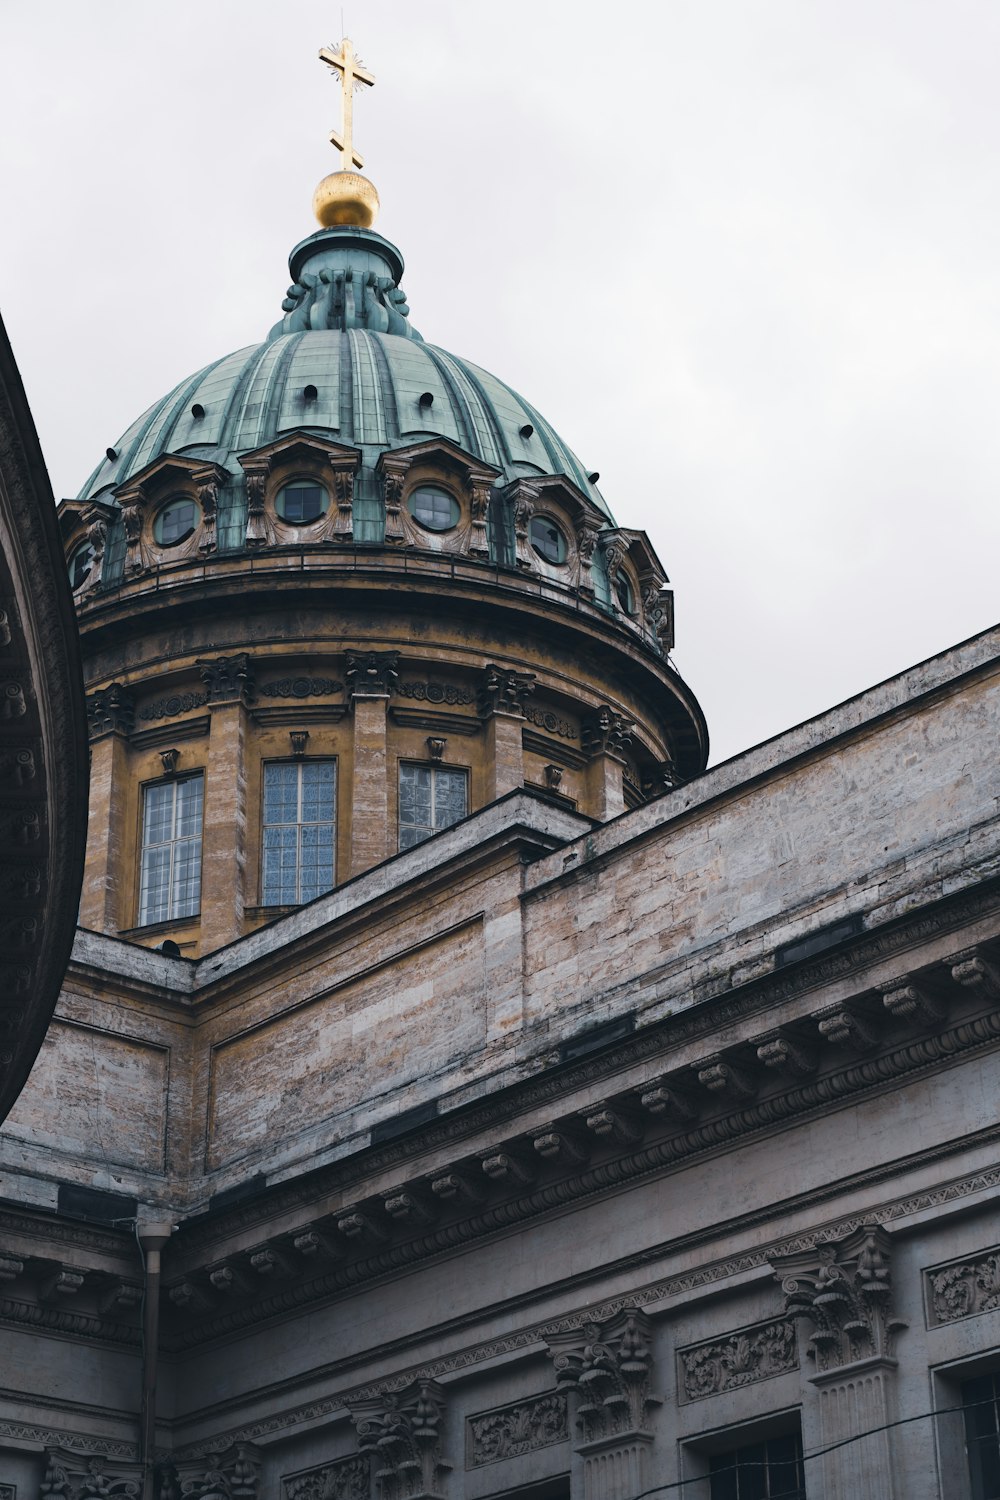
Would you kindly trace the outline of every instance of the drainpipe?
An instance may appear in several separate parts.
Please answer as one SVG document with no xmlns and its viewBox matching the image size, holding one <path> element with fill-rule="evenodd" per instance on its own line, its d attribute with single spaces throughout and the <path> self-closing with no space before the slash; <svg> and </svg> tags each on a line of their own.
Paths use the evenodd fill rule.
<svg viewBox="0 0 1000 1500">
<path fill-rule="evenodd" d="M 149 1222 L 138 1226 L 137 1235 L 144 1257 L 143 1336 L 143 1359 L 140 1446 L 140 1459 L 142 1466 L 142 1500 L 154 1500 L 154 1458 L 156 1419 L 156 1390 L 158 1359 L 158 1341 L 161 1264 L 161 1252 L 174 1227 L 168 1223 Z"/>
</svg>

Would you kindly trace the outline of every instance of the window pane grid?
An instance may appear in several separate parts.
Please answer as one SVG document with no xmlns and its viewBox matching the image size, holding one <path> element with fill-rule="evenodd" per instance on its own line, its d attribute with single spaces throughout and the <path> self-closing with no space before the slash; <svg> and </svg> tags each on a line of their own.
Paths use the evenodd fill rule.
<svg viewBox="0 0 1000 1500">
<path fill-rule="evenodd" d="M 203 791 L 203 777 L 199 775 L 181 780 L 154 784 L 144 788 L 142 848 L 140 880 L 139 926 L 196 915 L 200 909 Z"/>
<path fill-rule="evenodd" d="M 711 1500 L 805 1500 L 801 1440 L 797 1432 L 757 1443 L 748 1444 L 712 1458 L 710 1465 Z"/>
<path fill-rule="evenodd" d="M 989 1374 L 963 1383 L 961 1389 L 962 1403 L 965 1409 L 966 1440 L 974 1500 L 997 1500 L 1000 1495 L 1000 1375 Z"/>
<path fill-rule="evenodd" d="M 334 846 L 335 822 L 336 768 L 334 760 L 292 762 L 269 762 L 264 767 L 264 807 L 262 900 L 264 905 L 296 905 L 308 902 L 332 889 L 335 882 Z"/>
<path fill-rule="evenodd" d="M 408 849 L 463 818 L 467 811 L 467 775 L 465 771 L 442 767 L 403 763 L 400 767 L 399 788 L 399 849 Z"/>
</svg>

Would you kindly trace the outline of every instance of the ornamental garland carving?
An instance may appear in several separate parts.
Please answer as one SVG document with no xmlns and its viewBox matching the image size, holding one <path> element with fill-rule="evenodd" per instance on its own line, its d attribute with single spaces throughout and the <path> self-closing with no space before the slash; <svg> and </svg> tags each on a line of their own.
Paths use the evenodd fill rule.
<svg viewBox="0 0 1000 1500">
<path fill-rule="evenodd" d="M 285 1500 L 369 1500 L 371 1488 L 371 1460 L 365 1455 L 354 1455 L 295 1475 L 282 1478 L 282 1484 Z"/>
<path fill-rule="evenodd" d="M 867 1225 L 838 1242 L 815 1245 L 813 1249 L 773 1260 L 771 1265 L 785 1293 L 787 1314 L 805 1318 L 813 1328 L 808 1347 L 821 1373 L 868 1357 L 891 1358 L 895 1334 L 907 1325 L 889 1314 L 892 1292 L 889 1237 L 879 1225 Z"/>
<path fill-rule="evenodd" d="M 467 1468 L 473 1468 L 512 1458 L 569 1439 L 567 1397 L 564 1391 L 551 1393 L 467 1419 Z"/>
<path fill-rule="evenodd" d="M 691 1401 L 718 1394 L 798 1368 L 797 1342 L 794 1323 L 786 1318 L 738 1331 L 720 1340 L 710 1341 L 678 1351 L 685 1397 Z"/>
<path fill-rule="evenodd" d="M 363 1454 L 370 1454 L 374 1461 L 376 1486 L 380 1500 L 428 1500 L 439 1493 L 441 1480 L 452 1467 L 442 1456 L 441 1427 L 444 1416 L 444 1391 L 434 1380 L 418 1380 L 397 1394 L 389 1392 L 370 1402 L 359 1403 L 351 1412 Z"/>
<path fill-rule="evenodd" d="M 652 1367 L 651 1324 L 646 1314 L 633 1306 L 606 1324 L 587 1323 L 577 1333 L 550 1340 L 549 1348 L 559 1389 L 576 1393 L 576 1423 L 584 1441 L 589 1442 L 645 1432 L 650 1408 L 661 1403 L 650 1391 Z"/>
<path fill-rule="evenodd" d="M 982 1256 L 953 1264 L 937 1271 L 927 1273 L 930 1321 L 935 1324 L 947 1323 L 967 1317 L 1000 1309 L 1000 1249 L 995 1249 Z"/>
<path fill-rule="evenodd" d="M 258 691 L 261 696 L 300 699 L 312 696 L 327 696 L 342 692 L 345 684 L 333 678 L 298 676 L 276 680 L 259 686 Z"/>
<path fill-rule="evenodd" d="M 523 716 L 542 730 L 570 739 L 577 739 L 577 731 L 568 721 L 552 711 L 530 703 L 525 703 L 522 707 Z"/>
<path fill-rule="evenodd" d="M 209 702 L 208 693 L 186 692 L 179 694 L 173 694 L 146 705 L 139 711 L 138 717 L 145 721 L 172 718 L 198 707 L 205 706 Z"/>
<path fill-rule="evenodd" d="M 394 691 L 400 695 L 418 701 L 455 706 L 471 704 L 474 700 L 474 695 L 471 690 L 435 681 L 408 681 L 395 684 Z"/>
</svg>

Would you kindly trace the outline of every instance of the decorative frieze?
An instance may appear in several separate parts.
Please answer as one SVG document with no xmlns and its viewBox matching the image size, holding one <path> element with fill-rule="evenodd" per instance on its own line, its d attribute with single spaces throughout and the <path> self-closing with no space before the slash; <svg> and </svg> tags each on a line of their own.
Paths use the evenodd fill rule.
<svg viewBox="0 0 1000 1500">
<path fill-rule="evenodd" d="M 542 708 L 536 704 L 526 703 L 522 705 L 523 716 L 537 727 L 551 734 L 574 740 L 578 737 L 576 728 L 567 720 L 551 710 Z"/>
<path fill-rule="evenodd" d="M 562 1391 L 555 1391 L 468 1418 L 466 1426 L 466 1468 L 471 1469 L 514 1458 L 541 1448 L 569 1440 L 567 1395 Z"/>
<path fill-rule="evenodd" d="M 779 1319 L 737 1331 L 721 1339 L 707 1341 L 678 1350 L 680 1373 L 679 1387 L 687 1401 L 698 1400 L 776 1376 L 798 1368 L 797 1338 L 794 1323 L 788 1319 Z"/>
<path fill-rule="evenodd" d="M 947 1266 L 926 1272 L 928 1321 L 931 1326 L 952 1322 L 974 1315 L 1000 1310 L 1000 1248 L 994 1248 L 977 1256 L 955 1262 Z"/>
<path fill-rule="evenodd" d="M 205 706 L 209 701 L 207 692 L 185 692 L 158 699 L 142 707 L 137 714 L 142 721 L 151 721 L 172 718 L 196 708 Z"/>
<path fill-rule="evenodd" d="M 260 684 L 257 690 L 260 696 L 287 699 L 302 699 L 312 696 L 330 696 L 344 691 L 344 684 L 338 680 L 326 677 L 297 676 L 283 678 Z"/>
<path fill-rule="evenodd" d="M 346 660 L 347 691 L 352 702 L 359 697 L 388 697 L 392 691 L 398 675 L 398 651 L 348 653 Z"/>
<path fill-rule="evenodd" d="M 417 701 L 455 706 L 472 704 L 475 696 L 471 690 L 435 681 L 408 681 L 395 683 L 394 690 L 398 695 Z"/>
<path fill-rule="evenodd" d="M 576 1333 L 553 1338 L 549 1346 L 559 1390 L 574 1392 L 576 1399 L 576 1424 L 585 1443 L 644 1433 L 651 1408 L 661 1402 L 651 1391 L 652 1358 L 651 1349 L 651 1325 L 647 1315 L 637 1308 L 630 1308 L 607 1324 L 587 1323 Z"/>
<path fill-rule="evenodd" d="M 488 718 L 499 712 L 523 718 L 523 706 L 528 697 L 533 693 L 535 685 L 535 675 L 501 667 L 491 663 L 483 671 L 478 694 L 478 711 L 481 717 Z"/>
<path fill-rule="evenodd" d="M 129 734 L 133 728 L 135 713 L 134 696 L 122 683 L 113 682 L 106 688 L 87 696 L 86 705 L 90 738 L 95 739 L 109 733 Z"/>
<path fill-rule="evenodd" d="M 253 701 L 255 692 L 253 662 L 247 652 L 211 659 L 198 659 L 196 663 L 207 691 L 207 698 L 210 703 L 241 703 L 246 706 Z"/>
<path fill-rule="evenodd" d="M 892 1357 L 894 1334 L 907 1325 L 889 1314 L 892 1293 L 889 1237 L 879 1225 L 866 1226 L 838 1242 L 817 1244 L 810 1250 L 773 1260 L 772 1267 L 785 1293 L 785 1310 L 791 1317 L 803 1317 L 813 1326 L 808 1346 L 820 1373 L 863 1359 Z"/>
<path fill-rule="evenodd" d="M 434 1380 L 418 1380 L 398 1393 L 389 1392 L 374 1400 L 357 1404 L 351 1411 L 362 1453 L 372 1457 L 375 1483 L 379 1500 L 430 1500 L 440 1494 L 443 1480 L 453 1466 L 443 1458 L 441 1429 L 444 1417 L 444 1391 Z"/>
<path fill-rule="evenodd" d="M 284 1500 L 370 1500 L 371 1484 L 371 1465 L 368 1455 L 353 1455 L 300 1473 L 281 1478 Z"/>
</svg>

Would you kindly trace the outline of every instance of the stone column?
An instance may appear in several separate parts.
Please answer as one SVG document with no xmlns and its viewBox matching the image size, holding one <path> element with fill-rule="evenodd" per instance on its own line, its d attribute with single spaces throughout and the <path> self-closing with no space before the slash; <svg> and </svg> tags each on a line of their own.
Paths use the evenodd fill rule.
<svg viewBox="0 0 1000 1500">
<path fill-rule="evenodd" d="M 586 777 L 587 805 L 584 811 L 601 821 L 608 821 L 624 811 L 624 753 L 631 742 L 632 723 L 606 703 L 584 718 L 581 728 L 581 747 L 590 759 Z"/>
<path fill-rule="evenodd" d="M 89 831 L 79 925 L 98 932 L 115 934 L 132 919 L 123 911 L 127 876 L 123 866 L 122 842 L 128 823 L 126 812 L 129 789 L 128 736 L 134 723 L 134 701 L 131 693 L 120 683 L 111 683 L 109 687 L 86 698 L 91 747 Z"/>
<path fill-rule="evenodd" d="M 558 1386 L 574 1394 L 576 1437 L 572 1500 L 630 1500 L 654 1483 L 650 1451 L 653 1440 L 648 1421 L 650 1410 L 661 1402 L 650 1390 L 652 1366 L 650 1321 L 640 1309 L 626 1309 L 619 1317 L 604 1324 L 586 1324 L 579 1332 L 556 1336 L 549 1344 Z"/>
<path fill-rule="evenodd" d="M 386 858 L 396 847 L 389 828 L 387 745 L 387 712 L 391 688 L 398 674 L 398 652 L 371 652 L 367 653 L 348 653 L 346 670 L 353 725 L 350 876 L 356 876 Z"/>
<path fill-rule="evenodd" d="M 361 1452 L 372 1456 L 376 1500 L 441 1500 L 445 1478 L 453 1466 L 443 1458 L 441 1431 L 445 1415 L 444 1390 L 434 1380 L 419 1380 L 399 1392 L 388 1392 L 369 1401 L 352 1404 L 350 1414 L 357 1430 Z"/>
<path fill-rule="evenodd" d="M 489 664 L 483 672 L 478 695 L 478 710 L 485 727 L 486 799 L 490 802 L 524 786 L 523 734 L 524 717 L 523 704 L 534 689 L 535 675 Z"/>
<path fill-rule="evenodd" d="M 892 1354 L 894 1334 L 906 1325 L 890 1316 L 891 1284 L 888 1235 L 879 1225 L 865 1227 L 834 1244 L 826 1244 L 771 1262 L 785 1292 L 787 1313 L 807 1320 L 813 1327 L 806 1349 L 816 1362 L 816 1372 L 809 1380 L 818 1402 L 820 1447 L 844 1444 L 823 1456 L 823 1500 L 896 1500 L 892 1432 L 874 1430 L 892 1422 L 896 1361 Z"/>
<path fill-rule="evenodd" d="M 247 811 L 245 754 L 247 709 L 254 695 L 252 662 L 247 653 L 197 661 L 212 709 L 204 801 L 200 943 L 201 952 L 217 949 L 242 936 L 246 893 L 246 829 Z"/>
</svg>

